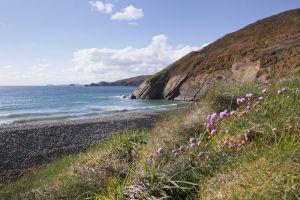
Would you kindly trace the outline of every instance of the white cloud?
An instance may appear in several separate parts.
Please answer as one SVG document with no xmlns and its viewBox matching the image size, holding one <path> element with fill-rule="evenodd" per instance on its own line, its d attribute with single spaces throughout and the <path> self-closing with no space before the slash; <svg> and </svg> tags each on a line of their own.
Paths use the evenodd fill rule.
<svg viewBox="0 0 300 200">
<path fill-rule="evenodd" d="M 92 9 L 96 9 L 98 12 L 105 13 L 112 13 L 113 9 L 113 4 L 109 3 L 104 3 L 101 1 L 89 1 L 90 6 L 91 4 Z"/>
<path fill-rule="evenodd" d="M 85 74 L 92 74 L 97 76 L 98 80 L 115 80 L 132 76 L 147 74 L 154 74 L 173 62 L 190 52 L 195 50 L 199 50 L 201 47 L 183 45 L 175 46 L 168 44 L 168 38 L 164 35 L 157 35 L 152 38 L 151 44 L 143 48 L 134 48 L 130 46 L 120 49 L 98 48 L 82 49 L 77 51 L 73 54 L 76 65 L 76 70 Z"/>
<path fill-rule="evenodd" d="M 111 20 L 126 21 L 134 21 L 144 17 L 144 14 L 142 9 L 137 8 L 132 5 L 131 5 L 127 7 L 122 9 L 122 11 L 116 13 L 111 16 Z"/>
</svg>

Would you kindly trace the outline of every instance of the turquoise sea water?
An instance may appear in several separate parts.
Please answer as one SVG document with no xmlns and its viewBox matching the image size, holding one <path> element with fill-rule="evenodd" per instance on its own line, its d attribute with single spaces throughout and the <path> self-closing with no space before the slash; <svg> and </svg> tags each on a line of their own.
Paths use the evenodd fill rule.
<svg viewBox="0 0 300 200">
<path fill-rule="evenodd" d="M 0 125 L 16 124 L 21 123 L 39 121 L 53 121 L 65 119 L 73 119 L 92 118 L 128 112 L 143 111 L 157 109 L 157 110 L 173 108 L 178 106 L 179 102 L 158 100 L 140 100 L 122 99 L 121 95 L 128 95 L 136 88 L 132 87 L 91 87 L 77 86 L 75 87 L 69 86 L 0 86 Z"/>
</svg>

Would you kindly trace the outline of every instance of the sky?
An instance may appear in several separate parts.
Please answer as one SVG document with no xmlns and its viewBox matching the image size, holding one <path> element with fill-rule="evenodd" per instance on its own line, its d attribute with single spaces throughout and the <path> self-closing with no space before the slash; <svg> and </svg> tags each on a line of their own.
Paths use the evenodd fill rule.
<svg viewBox="0 0 300 200">
<path fill-rule="evenodd" d="M 221 37 L 258 20 L 281 12 L 300 7 L 300 0 L 253 0 L 249 1 L 233 0 L 136 0 L 24 0 L 0 0 L 0 85 L 34 85 L 79 83 L 84 84 L 102 81 L 113 81 L 134 76 L 148 74 L 154 74 L 191 51 L 198 50 Z"/>
</svg>

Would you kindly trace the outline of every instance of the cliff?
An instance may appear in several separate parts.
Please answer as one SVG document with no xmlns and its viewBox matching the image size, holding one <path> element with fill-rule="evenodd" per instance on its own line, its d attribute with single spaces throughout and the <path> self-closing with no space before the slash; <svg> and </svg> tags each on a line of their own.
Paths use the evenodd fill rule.
<svg viewBox="0 0 300 200">
<path fill-rule="evenodd" d="M 152 77 L 143 82 L 133 93 L 132 98 L 151 99 L 165 99 L 188 100 L 199 99 L 203 93 L 213 85 L 217 83 L 234 82 L 241 83 L 258 81 L 263 82 L 293 73 L 293 69 L 300 67 L 300 9 L 295 9 L 260 20 L 236 32 L 231 33 L 217 40 L 201 50 L 192 52 L 180 59 Z"/>
<path fill-rule="evenodd" d="M 93 83 L 89 85 L 85 85 L 88 86 L 139 86 L 142 82 L 146 80 L 146 79 L 151 77 L 151 75 L 142 75 L 144 76 L 139 76 L 126 79 L 119 80 L 114 82 L 107 82 L 103 81 L 98 83 Z"/>
</svg>

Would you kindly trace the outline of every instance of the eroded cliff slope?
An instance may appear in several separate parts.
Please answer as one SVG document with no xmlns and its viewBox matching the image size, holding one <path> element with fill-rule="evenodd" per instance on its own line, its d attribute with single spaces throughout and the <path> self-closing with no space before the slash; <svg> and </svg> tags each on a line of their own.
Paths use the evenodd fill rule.
<svg viewBox="0 0 300 200">
<path fill-rule="evenodd" d="M 212 43 L 206 47 L 198 51 L 192 52 L 182 58 L 155 75 L 151 78 L 144 81 L 133 93 L 133 97 L 145 99 L 167 99 L 188 100 L 199 99 L 206 90 L 213 85 L 219 82 L 236 82 L 241 83 L 259 81 L 265 81 L 293 73 L 294 69 L 300 67 L 300 9 L 295 9 L 258 21 L 236 32 L 227 35 Z"/>
</svg>

